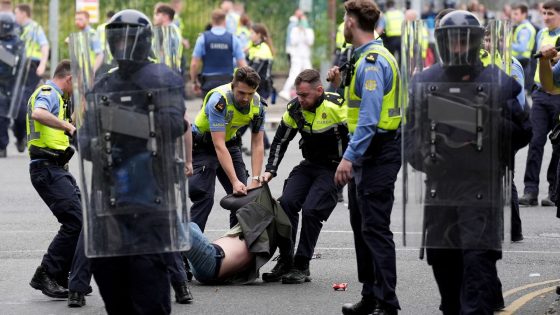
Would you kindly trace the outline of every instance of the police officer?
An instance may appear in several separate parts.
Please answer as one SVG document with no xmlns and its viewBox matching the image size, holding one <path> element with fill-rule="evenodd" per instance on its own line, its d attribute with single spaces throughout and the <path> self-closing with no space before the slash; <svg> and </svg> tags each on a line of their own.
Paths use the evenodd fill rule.
<svg viewBox="0 0 560 315">
<path fill-rule="evenodd" d="M 3 117 L 0 117 L 0 158 L 5 158 L 7 155 L 7 146 L 9 142 L 8 128 L 11 120 L 3 115 L 8 116 L 11 109 L 11 104 L 19 87 L 15 86 L 17 81 L 18 71 L 21 65 L 21 55 L 23 51 L 23 43 L 16 34 L 16 23 L 15 18 L 12 13 L 0 12 L 0 48 L 6 52 L 5 59 L 0 57 L 0 115 Z"/>
<path fill-rule="evenodd" d="M 535 47 L 536 28 L 527 20 L 528 9 L 527 5 L 522 3 L 512 5 L 512 19 L 515 24 L 515 30 L 513 36 L 512 49 L 513 47 L 513 56 L 521 63 L 524 70 L 524 75 L 526 79 L 523 86 L 527 89 L 531 89 L 533 84 L 533 76 L 531 66 L 531 55 Z"/>
<path fill-rule="evenodd" d="M 24 68 L 25 74 L 25 78 L 24 83 L 25 87 L 21 98 L 21 102 L 19 114 L 14 120 L 13 129 L 16 140 L 16 145 L 19 152 L 25 151 L 25 117 L 27 101 L 35 89 L 45 71 L 49 53 L 49 45 L 45 34 L 41 26 L 36 22 L 31 19 L 31 7 L 27 4 L 18 4 L 15 9 L 16 22 L 21 26 L 21 32 L 20 36 L 25 45 L 25 54 L 27 59 L 27 63 Z"/>
<path fill-rule="evenodd" d="M 348 142 L 348 129 L 346 123 L 346 108 L 343 104 L 343 99 L 337 94 L 325 93 L 320 81 L 319 71 L 308 69 L 300 73 L 294 80 L 298 97 L 290 102 L 274 138 L 263 179 L 267 182 L 277 175 L 279 165 L 290 142 L 299 131 L 302 137 L 300 144 L 304 160 L 293 169 L 286 181 L 280 203 L 290 220 L 292 227 L 292 242 L 295 242 L 300 210 L 302 214 L 302 223 L 299 243 L 295 256 L 284 257 L 281 253 L 279 261 L 270 273 L 263 273 L 263 280 L 267 282 L 282 280 L 282 283 L 297 284 L 310 281 L 309 264 L 324 221 L 326 221 L 336 206 L 338 189 L 334 182 L 334 173 Z"/>
<path fill-rule="evenodd" d="M 183 171 L 179 140 L 185 129 L 183 94 L 183 80 L 178 74 L 163 64 L 155 64 L 148 60 L 151 51 L 153 30 L 148 18 L 137 10 L 123 10 L 114 15 L 106 27 L 107 41 L 112 57 L 118 62 L 118 68 L 98 78 L 91 91 L 86 91 L 89 108 L 85 112 L 84 124 L 79 133 L 81 158 L 100 170 L 93 169 L 91 192 L 96 198 L 87 198 L 85 207 L 89 226 L 86 250 L 91 259 L 92 271 L 109 314 L 167 314 L 171 313 L 170 296 L 170 277 L 168 269 L 178 255 L 169 253 L 170 249 L 185 250 L 176 244 L 176 236 L 181 234 L 181 225 L 177 221 L 179 213 L 174 209 L 180 204 L 186 207 L 184 180 L 180 178 Z M 117 125 L 111 122 L 116 118 L 121 120 Z M 180 192 L 175 187 L 184 187 Z"/>
<path fill-rule="evenodd" d="M 475 15 L 466 11 L 454 11 L 444 16 L 435 30 L 440 62 L 413 77 L 410 98 L 404 129 L 406 161 L 423 176 L 425 185 L 423 230 L 426 234 L 422 246 L 427 247 L 427 260 L 432 267 L 441 297 L 440 310 L 445 314 L 493 314 L 494 310 L 503 306 L 501 295 L 501 285 L 497 276 L 496 261 L 501 258 L 501 233 L 503 221 L 503 191 L 500 187 L 507 167 L 512 165 L 513 152 L 527 143 L 531 137 L 530 125 L 523 107 L 516 101 L 522 87 L 494 64 L 484 66 L 480 59 L 480 50 L 484 29 Z M 464 107 L 474 103 L 484 116 L 482 120 L 472 119 L 467 115 L 456 115 L 461 110 L 472 113 L 475 107 Z M 456 106 L 446 111 L 436 111 L 443 106 Z M 512 139 L 511 145 L 501 142 L 501 139 Z M 447 91 L 463 91 L 453 95 Z"/>
<path fill-rule="evenodd" d="M 264 102 L 256 92 L 261 79 L 251 67 L 241 67 L 236 70 L 232 83 L 220 86 L 209 92 L 205 98 L 201 109 L 195 119 L 193 126 L 193 174 L 189 181 L 189 196 L 193 204 L 190 211 L 192 220 L 204 231 L 208 216 L 213 206 L 216 175 L 227 193 L 246 194 L 247 189 L 259 186 L 261 172 L 264 153 L 263 136 L 264 132 Z M 250 184 L 246 187 L 247 175 L 239 144 L 238 130 L 245 125 L 251 125 L 251 161 L 252 175 Z M 230 213 L 230 228 L 236 224 L 237 220 L 234 213 Z"/>
<path fill-rule="evenodd" d="M 401 40 L 401 28 L 405 18 L 403 11 L 399 10 L 395 7 L 395 1 L 391 0 L 386 1 L 386 10 L 383 15 L 384 23 L 384 29 L 385 37 L 386 41 L 384 43 L 387 48 L 394 56 L 398 58 L 398 54 L 400 54 Z"/>
<path fill-rule="evenodd" d="M 546 143 L 547 135 L 554 125 L 554 122 L 560 112 L 560 96 L 544 91 L 540 83 L 539 70 L 540 65 L 538 63 L 534 79 L 535 83 L 532 94 L 533 104 L 531 108 L 531 120 L 533 127 L 533 137 L 530 141 L 526 165 L 524 180 L 524 195 L 518 200 L 521 205 L 533 206 L 538 205 L 539 177 L 543 156 L 544 147 Z M 541 30 L 537 35 L 536 46 L 539 51 L 541 46 L 548 45 L 558 46 L 560 43 L 560 1 L 555 0 L 551 0 L 543 3 L 543 15 L 545 23 L 547 27 Z M 552 192 L 556 174 L 556 166 L 558 163 L 558 151 L 553 147 L 553 152 L 547 172 L 547 180 L 549 183 L 549 192 L 547 197 L 541 200 L 541 206 L 553 206 L 554 204 L 550 198 Z"/>
<path fill-rule="evenodd" d="M 79 235 L 82 227 L 82 212 L 80 200 L 80 191 L 73 177 L 68 171 L 68 162 L 72 156 L 74 151 L 69 145 L 69 136 L 73 135 L 76 129 L 69 121 L 70 117 L 70 110 L 68 106 L 69 96 L 72 92 L 72 79 L 70 61 L 64 60 L 56 68 L 54 78 L 38 88 L 29 99 L 28 105 L 27 126 L 28 148 L 31 160 L 30 165 L 30 175 L 33 186 L 58 220 L 62 225 L 49 247 L 34 275 L 30 283 L 32 287 L 53 298 L 66 298 L 69 292 L 57 283 L 61 279 L 66 279 L 71 265 Z"/>
<path fill-rule="evenodd" d="M 394 244 L 389 226 L 394 198 L 394 186 L 400 167 L 401 155 L 398 129 L 401 118 L 397 100 L 399 80 L 397 62 L 391 53 L 383 47 L 380 40 L 375 40 L 374 29 L 381 12 L 371 0 L 350 0 L 345 3 L 345 37 L 355 48 L 351 61 L 353 69 L 350 73 L 351 77 L 345 90 L 345 99 L 348 103 L 347 123 L 352 136 L 350 142 L 336 171 L 335 181 L 339 186 L 349 182 L 349 201 L 350 219 L 355 241 L 358 266 L 358 279 L 363 283 L 362 300 L 355 304 L 347 304 L 343 306 L 343 314 L 396 314 L 400 306 L 395 292 L 396 280 L 396 261 Z M 329 71 L 329 78 L 337 85 L 341 81 L 339 69 L 335 67 Z"/>
<path fill-rule="evenodd" d="M 164 55 L 165 63 L 173 69 L 178 71 L 181 75 L 181 60 L 183 53 L 182 35 L 179 28 L 173 22 L 175 12 L 171 6 L 163 3 L 159 3 L 155 5 L 154 14 L 154 26 L 161 26 L 158 30 L 160 33 L 170 31 L 169 37 L 170 39 L 169 50 L 162 49 L 161 53 Z"/>
<path fill-rule="evenodd" d="M 103 50 L 99 39 L 96 31 L 89 24 L 89 19 L 90 17 L 88 11 L 78 11 L 75 15 L 75 25 L 80 32 L 86 33 L 88 38 L 89 42 L 90 61 L 93 67 L 94 72 L 99 69 L 103 61 Z"/>
<path fill-rule="evenodd" d="M 226 14 L 223 10 L 217 9 L 212 12 L 212 28 L 200 35 L 196 42 L 192 57 L 190 68 L 190 78 L 193 83 L 193 89 L 196 94 L 201 93 L 203 99 L 209 91 L 215 88 L 231 81 L 234 69 L 234 59 L 238 68 L 246 65 L 245 56 L 238 38 L 233 34 L 226 31 Z M 199 66 L 202 61 L 202 72 Z"/>
</svg>

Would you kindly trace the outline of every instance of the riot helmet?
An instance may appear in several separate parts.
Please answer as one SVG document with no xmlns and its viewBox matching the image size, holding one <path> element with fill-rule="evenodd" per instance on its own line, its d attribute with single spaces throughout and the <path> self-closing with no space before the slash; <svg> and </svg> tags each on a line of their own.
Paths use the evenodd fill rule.
<svg viewBox="0 0 560 315">
<path fill-rule="evenodd" d="M 124 61 L 141 62 L 146 61 L 150 53 L 152 38 L 152 25 L 148 17 L 137 10 L 127 9 L 117 13 L 111 18 L 106 27 L 106 36 L 108 45 L 113 58 L 118 61 Z"/>
<path fill-rule="evenodd" d="M 15 35 L 16 23 L 16 21 L 14 15 L 10 13 L 4 12 L 0 12 L 0 38 L 3 38 Z"/>
<path fill-rule="evenodd" d="M 436 45 L 439 61 L 444 68 L 451 67 L 468 67 L 473 66 L 479 62 L 479 52 L 481 48 L 485 30 L 476 16 L 468 11 L 457 10 L 444 15 L 435 31 Z"/>
</svg>

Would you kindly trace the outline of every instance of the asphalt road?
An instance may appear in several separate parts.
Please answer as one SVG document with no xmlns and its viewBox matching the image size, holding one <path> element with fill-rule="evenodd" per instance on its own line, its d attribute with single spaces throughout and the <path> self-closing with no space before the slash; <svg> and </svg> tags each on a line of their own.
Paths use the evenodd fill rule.
<svg viewBox="0 0 560 315">
<path fill-rule="evenodd" d="M 346 203 L 339 203 L 329 220 L 325 224 L 316 249 L 320 257 L 311 261 L 312 282 L 299 285 L 268 284 L 258 280 L 253 285 L 237 286 L 208 286 L 192 281 L 192 290 L 195 300 L 190 306 L 173 303 L 173 314 L 339 314 L 342 303 L 359 301 L 361 287 L 356 274 L 356 262 L 353 242 Z M 0 160 L 0 260 L 0 314 L 105 314 L 103 303 L 94 282 L 94 291 L 87 299 L 87 305 L 79 309 L 68 309 L 65 300 L 53 300 L 32 289 L 28 284 L 46 249 L 58 228 L 58 223 L 32 187 L 29 179 L 27 154 L 17 154 L 14 144 L 9 144 L 8 159 Z M 500 314 L 560 314 L 559 298 L 553 290 L 560 284 L 560 220 L 555 217 L 555 207 L 521 208 L 525 241 L 518 243 L 504 245 L 504 258 L 499 262 L 498 269 L 502 280 L 507 309 Z M 398 276 L 397 291 L 402 309 L 401 314 L 438 314 L 439 294 L 430 268 L 425 261 L 418 260 L 418 249 L 402 246 L 402 191 L 399 177 L 392 219 L 397 247 L 397 260 Z M 279 198 L 284 179 L 301 158 L 296 138 L 290 146 L 279 171 L 279 176 L 271 182 L 272 194 Z M 215 206 L 207 225 L 207 234 L 210 239 L 217 238 L 227 230 L 229 214 Z M 521 191 L 526 149 L 518 153 L 516 182 Z M 284 107 L 282 103 L 271 107 L 269 117 L 271 121 L 277 120 Z M 334 282 L 348 282 L 348 291 L 334 291 L 331 287 Z M 73 158 L 70 171 L 78 178 L 77 158 Z M 216 189 L 216 204 L 225 194 L 222 187 Z M 190 101 L 189 106 L 192 119 L 196 106 L 200 101 Z M 266 272 L 274 266 L 273 261 L 260 270 Z M 549 161 L 551 148 L 546 147 L 545 161 Z M 547 192 L 546 182 L 541 187 L 541 192 Z M 273 137 L 273 130 L 268 130 L 269 137 Z M 545 178 L 545 166 L 540 177 Z"/>
</svg>

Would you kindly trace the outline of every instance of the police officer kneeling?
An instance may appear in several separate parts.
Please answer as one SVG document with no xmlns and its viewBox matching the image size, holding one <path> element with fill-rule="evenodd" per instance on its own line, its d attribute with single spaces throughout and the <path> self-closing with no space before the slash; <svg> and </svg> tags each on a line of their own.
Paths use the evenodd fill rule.
<svg viewBox="0 0 560 315">
<path fill-rule="evenodd" d="M 73 135 L 76 129 L 69 121 L 71 114 L 68 105 L 68 97 L 72 92 L 72 78 L 70 61 L 64 60 L 56 68 L 53 79 L 40 87 L 34 92 L 28 102 L 27 125 L 28 151 L 31 159 L 30 166 L 30 175 L 32 184 L 43 200 L 48 206 L 62 226 L 51 243 L 40 265 L 37 269 L 30 283 L 33 288 L 40 290 L 47 296 L 55 298 L 66 298 L 69 292 L 60 285 L 66 281 L 82 226 L 82 212 L 80 200 L 80 191 L 73 176 L 68 172 L 68 163 L 74 152 L 69 143 L 69 136 Z"/>
<path fill-rule="evenodd" d="M 310 281 L 309 263 L 311 259 L 324 221 L 326 221 L 336 206 L 338 189 L 334 182 L 334 174 L 348 143 L 348 128 L 346 124 L 346 106 L 343 106 L 343 99 L 337 94 L 325 93 L 320 81 L 319 71 L 308 69 L 300 73 L 294 80 L 298 97 L 290 102 L 274 138 L 264 176 L 264 181 L 270 181 L 277 173 L 278 167 L 290 142 L 299 131 L 302 137 L 300 144 L 304 160 L 292 170 L 285 184 L 282 196 L 279 200 L 282 207 L 290 219 L 292 227 L 292 241 L 295 242 L 300 211 L 302 211 L 302 225 L 299 243 L 295 257 L 286 257 L 281 254 L 279 261 L 270 273 L 263 273 L 263 281 L 270 282 L 282 280 L 283 283 L 301 283 Z"/>
</svg>

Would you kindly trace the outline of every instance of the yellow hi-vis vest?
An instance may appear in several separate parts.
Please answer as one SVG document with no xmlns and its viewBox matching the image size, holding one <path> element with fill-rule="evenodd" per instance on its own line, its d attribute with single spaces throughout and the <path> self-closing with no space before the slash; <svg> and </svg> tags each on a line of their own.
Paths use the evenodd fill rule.
<svg viewBox="0 0 560 315">
<path fill-rule="evenodd" d="M 545 28 L 541 33 L 540 42 L 540 46 L 536 48 L 539 49 L 544 45 L 547 44 L 554 46 L 556 46 L 556 42 L 557 42 L 560 35 L 551 36 L 547 28 Z M 537 62 L 537 66 L 534 78 L 534 82 L 538 84 L 540 84 L 540 77 L 539 73 L 540 69 L 540 64 L 541 63 Z M 556 92 L 560 93 L 560 87 L 558 88 L 555 87 L 553 92 L 556 93 Z"/>
<path fill-rule="evenodd" d="M 391 88 L 383 97 L 382 105 L 379 122 L 377 127 L 381 129 L 389 131 L 398 129 L 401 121 L 401 112 L 398 101 L 399 72 L 396 59 L 385 47 L 375 44 L 370 46 L 368 50 L 362 52 L 354 66 L 354 72 L 349 86 L 345 90 L 345 98 L 348 107 L 347 120 L 348 126 L 350 133 L 354 132 L 357 126 L 361 101 L 361 97 L 355 94 L 357 70 L 367 56 L 368 62 L 375 63 L 378 54 L 382 56 L 389 62 L 393 74 L 393 78 Z M 383 88 L 381 85 L 377 88 Z"/>
<path fill-rule="evenodd" d="M 31 20 L 28 24 L 24 26 L 22 32 L 20 36 L 22 40 L 25 44 L 25 49 L 26 57 L 32 59 L 37 60 L 41 60 L 41 48 L 39 44 L 35 39 L 38 32 L 42 31 L 41 26 L 35 21 Z"/>
<path fill-rule="evenodd" d="M 226 124 L 225 128 L 226 136 L 225 140 L 228 141 L 236 137 L 237 131 L 242 127 L 248 125 L 261 114 L 261 110 L 260 97 L 256 92 L 249 105 L 249 110 L 246 114 L 239 111 L 234 105 L 234 97 L 231 83 L 229 83 L 218 87 L 208 92 L 204 100 L 203 105 L 196 117 L 195 122 L 196 127 L 200 133 L 205 133 L 210 132 L 210 125 L 208 117 L 206 113 L 206 105 L 211 95 L 215 92 L 219 93 L 226 102 L 224 106 L 221 99 L 216 105 L 216 109 L 220 110 L 219 107 L 226 111 L 226 116 L 225 120 Z"/>
<path fill-rule="evenodd" d="M 513 34 L 513 40 L 516 41 L 520 32 L 525 29 L 528 29 L 530 32 L 530 36 L 527 48 L 524 52 L 513 51 L 513 56 L 519 59 L 520 58 L 528 59 L 531 58 L 531 53 L 534 47 L 535 43 L 536 34 L 536 30 L 533 25 L 529 22 L 527 22 L 519 25 L 518 25 Z"/>
<path fill-rule="evenodd" d="M 258 44 L 254 44 L 253 42 L 249 42 L 249 44 L 247 54 L 249 60 L 259 59 L 264 60 L 272 60 L 273 58 L 272 52 L 270 48 L 266 42 L 262 42 Z"/>
<path fill-rule="evenodd" d="M 401 28 L 404 21 L 404 13 L 396 9 L 390 9 L 385 14 L 385 33 L 387 37 L 401 36 L 402 32 Z"/>
<path fill-rule="evenodd" d="M 26 126 L 28 145 L 28 150 L 32 145 L 37 147 L 54 149 L 64 151 L 69 145 L 69 140 L 64 130 L 55 129 L 42 124 L 32 119 L 32 113 L 35 107 L 36 98 L 40 92 L 46 91 L 50 91 L 57 94 L 59 103 L 59 109 L 58 118 L 62 120 L 68 121 L 70 117 L 66 117 L 67 105 L 64 101 L 61 94 L 55 89 L 49 85 L 42 85 L 32 94 L 28 102 L 28 107 L 26 119 Z"/>
</svg>

